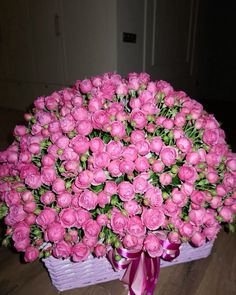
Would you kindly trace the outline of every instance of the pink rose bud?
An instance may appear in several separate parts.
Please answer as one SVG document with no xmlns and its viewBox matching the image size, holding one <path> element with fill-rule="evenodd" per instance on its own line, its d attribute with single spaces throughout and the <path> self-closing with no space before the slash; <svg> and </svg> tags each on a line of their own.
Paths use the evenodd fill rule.
<svg viewBox="0 0 236 295">
<path fill-rule="evenodd" d="M 32 262 L 36 260 L 39 256 L 39 251 L 36 247 L 30 246 L 26 248 L 24 256 L 24 260 L 27 262 Z"/>
<path fill-rule="evenodd" d="M 191 240 L 191 241 L 195 246 L 199 247 L 205 244 L 206 241 L 204 235 L 198 232 L 195 232 L 192 237 Z"/>
<path fill-rule="evenodd" d="M 94 250 L 94 254 L 95 252 L 96 257 L 101 257 L 105 256 L 106 252 L 106 248 L 103 244 L 100 244 L 96 245 L 96 246 Z"/>
<path fill-rule="evenodd" d="M 172 183 L 172 176 L 168 173 L 162 173 L 159 178 L 160 183 L 164 186 L 168 185 Z"/>
<path fill-rule="evenodd" d="M 232 209 L 229 206 L 225 206 L 220 210 L 219 214 L 224 220 L 225 222 L 229 222 L 229 223 L 233 222 L 233 213 Z"/>
<path fill-rule="evenodd" d="M 153 172 L 159 173 L 163 171 L 165 166 L 164 165 L 160 160 L 155 160 L 157 161 L 154 161 L 153 165 L 152 163 L 152 168 Z"/>
</svg>

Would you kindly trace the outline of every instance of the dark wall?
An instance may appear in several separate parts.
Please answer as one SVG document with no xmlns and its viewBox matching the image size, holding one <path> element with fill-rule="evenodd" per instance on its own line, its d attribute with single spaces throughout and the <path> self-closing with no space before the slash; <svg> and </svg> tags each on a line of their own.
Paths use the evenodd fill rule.
<svg viewBox="0 0 236 295">
<path fill-rule="evenodd" d="M 236 101 L 235 89 L 236 65 L 236 1 L 232 0 L 220 1 L 204 0 L 200 0 L 198 33 L 197 52 L 197 96 L 200 98 L 218 100 L 223 100 Z"/>
</svg>

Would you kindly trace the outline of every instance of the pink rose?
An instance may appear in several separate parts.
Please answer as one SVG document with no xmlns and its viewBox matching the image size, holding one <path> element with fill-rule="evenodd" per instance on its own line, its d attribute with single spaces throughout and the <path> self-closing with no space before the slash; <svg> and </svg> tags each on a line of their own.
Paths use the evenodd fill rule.
<svg viewBox="0 0 236 295">
<path fill-rule="evenodd" d="M 80 172 L 78 176 L 75 180 L 75 185 L 79 188 L 83 188 L 81 189 L 88 188 L 90 186 L 94 178 L 94 177 L 93 173 L 89 170 L 82 170 L 84 171 Z"/>
<path fill-rule="evenodd" d="M 72 201 L 72 196 L 71 194 L 67 192 L 64 192 L 57 195 L 57 206 L 61 208 L 64 208 L 69 207 Z"/>
<path fill-rule="evenodd" d="M 163 253 L 163 248 L 159 240 L 156 235 L 151 233 L 150 235 L 149 233 L 145 239 L 144 244 L 144 248 L 148 253 L 151 257 L 160 257 Z"/>
<path fill-rule="evenodd" d="M 144 196 L 145 200 L 146 203 L 151 207 L 160 207 L 162 204 L 163 200 L 162 196 L 162 192 L 159 188 L 155 187 L 152 187 L 147 190 Z"/>
<path fill-rule="evenodd" d="M 191 210 L 189 213 L 189 215 L 190 221 L 194 223 L 195 225 L 199 226 L 203 224 L 205 215 L 206 215 L 206 210 L 203 208 L 202 208 L 195 210 Z"/>
<path fill-rule="evenodd" d="M 49 191 L 45 192 L 40 198 L 40 200 L 43 204 L 48 205 L 49 205 L 55 201 L 55 194 L 53 192 Z"/>
<path fill-rule="evenodd" d="M 131 132 L 131 143 L 135 145 L 138 141 L 143 140 L 145 139 L 145 135 L 143 131 L 139 130 L 135 130 Z"/>
<path fill-rule="evenodd" d="M 22 222 L 23 223 L 18 223 L 14 229 L 13 233 L 12 238 L 14 242 L 19 242 L 27 238 L 29 238 L 30 230 L 29 226 L 26 223 Z"/>
<path fill-rule="evenodd" d="M 123 146 L 121 142 L 119 141 L 113 141 L 113 140 L 109 142 L 106 147 L 106 151 L 109 153 L 111 160 L 116 159 L 120 157 L 123 150 Z"/>
<path fill-rule="evenodd" d="M 51 208 L 45 207 L 40 213 L 36 219 L 36 223 L 41 226 L 41 227 L 45 229 L 46 227 L 55 221 L 57 214 L 55 210 Z"/>
<path fill-rule="evenodd" d="M 161 150 L 160 155 L 161 161 L 167 166 L 171 166 L 176 163 L 177 154 L 176 150 L 172 147 L 165 147 Z"/>
<path fill-rule="evenodd" d="M 144 193 L 148 188 L 150 184 L 149 183 L 144 177 L 141 176 L 143 175 L 138 175 L 140 176 L 135 177 L 133 181 L 133 186 L 135 193 Z"/>
<path fill-rule="evenodd" d="M 80 135 L 75 136 L 71 141 L 71 144 L 70 144 L 72 148 L 76 153 L 81 154 L 85 154 L 88 150 L 90 146 L 89 141 L 87 137 Z"/>
<path fill-rule="evenodd" d="M 127 226 L 127 218 L 120 212 L 112 212 L 111 221 L 111 226 L 112 228 L 114 233 L 123 234 L 123 233 Z"/>
<path fill-rule="evenodd" d="M 233 213 L 234 213 L 230 207 L 228 206 L 224 206 L 224 208 L 223 206 L 219 212 L 219 215 L 223 218 L 225 222 L 229 222 L 229 223 L 233 222 Z"/>
<path fill-rule="evenodd" d="M 76 262 L 82 261 L 87 259 L 90 253 L 90 251 L 88 247 L 84 244 L 80 242 L 80 243 L 77 244 L 73 247 L 72 252 L 72 259 L 75 263 Z"/>
<path fill-rule="evenodd" d="M 14 246 L 17 251 L 20 252 L 26 251 L 27 247 L 30 246 L 30 239 L 28 238 L 26 238 L 24 239 L 14 243 Z"/>
<path fill-rule="evenodd" d="M 115 182 L 111 181 L 107 181 L 104 188 L 104 192 L 109 195 L 111 196 L 117 193 L 117 184 Z"/>
<path fill-rule="evenodd" d="M 126 159 L 127 160 L 123 160 L 120 162 L 119 169 L 122 173 L 122 174 L 126 174 L 130 175 L 134 170 L 135 169 L 135 165 L 133 161 Z"/>
<path fill-rule="evenodd" d="M 187 181 L 191 183 L 194 183 L 196 180 L 198 176 L 196 171 L 194 167 L 186 165 L 185 163 L 183 166 L 180 166 L 178 173 L 179 178 L 183 181 Z"/>
<path fill-rule="evenodd" d="M 24 256 L 24 260 L 27 262 L 32 262 L 36 260 L 39 256 L 39 251 L 36 247 L 30 246 L 26 248 Z"/>
<path fill-rule="evenodd" d="M 123 239 L 123 246 L 127 249 L 132 249 L 136 247 L 138 243 L 138 240 L 136 236 L 133 236 L 129 234 L 126 234 L 124 238 Z"/>
<path fill-rule="evenodd" d="M 144 172 L 148 170 L 150 166 L 147 158 L 145 157 L 140 157 L 136 159 L 135 162 L 135 170 L 139 172 Z"/>
<path fill-rule="evenodd" d="M 111 199 L 110 195 L 108 195 L 103 191 L 102 191 L 98 193 L 98 203 L 100 207 L 104 208 L 106 204 L 109 204 L 110 203 L 110 199 Z"/>
<path fill-rule="evenodd" d="M 91 210 L 96 208 L 98 202 L 98 198 L 96 194 L 93 192 L 89 190 L 85 189 L 84 192 L 82 192 L 79 198 L 79 206 L 87 210 Z"/>
<path fill-rule="evenodd" d="M 139 205 L 136 201 L 132 200 L 130 201 L 124 202 L 123 204 L 124 208 L 129 215 L 132 216 L 133 216 L 141 212 L 141 209 Z"/>
<path fill-rule="evenodd" d="M 139 110 L 133 110 L 131 113 L 130 118 L 131 122 L 135 128 L 139 129 L 143 129 L 146 125 L 147 123 L 147 119 L 145 113 Z"/>
<path fill-rule="evenodd" d="M 168 236 L 169 241 L 172 243 L 180 244 L 181 243 L 179 233 L 175 232 L 174 233 L 173 231 L 169 233 Z"/>
<path fill-rule="evenodd" d="M 25 177 L 25 184 L 26 184 L 32 189 L 38 189 L 42 184 L 41 178 L 40 174 L 30 174 Z"/>
<path fill-rule="evenodd" d="M 127 232 L 131 235 L 138 237 L 141 237 L 145 235 L 146 230 L 143 224 L 141 218 L 137 216 L 134 216 L 128 219 L 127 228 Z"/>
<path fill-rule="evenodd" d="M 105 168 L 109 166 L 110 161 L 110 157 L 109 153 L 105 152 L 100 152 L 102 153 L 96 154 L 94 156 L 94 167 L 97 168 Z"/>
<path fill-rule="evenodd" d="M 41 179 L 42 183 L 47 184 L 45 185 L 50 185 L 55 181 L 57 177 L 55 169 L 52 167 L 44 166 L 46 167 L 42 167 L 41 172 Z"/>
<path fill-rule="evenodd" d="M 54 244 L 52 253 L 54 254 L 52 255 L 59 259 L 63 258 L 64 259 L 68 258 L 71 254 L 72 252 L 72 248 L 71 244 L 63 240 L 56 243 Z"/>
<path fill-rule="evenodd" d="M 10 210 L 8 215 L 6 216 L 9 218 L 8 221 L 12 220 L 11 221 L 11 225 L 18 222 L 23 221 L 26 216 L 26 212 L 23 210 L 23 206 L 21 205 L 14 205 L 10 207 Z M 7 225 L 6 219 L 5 217 L 5 222 Z"/>
<path fill-rule="evenodd" d="M 161 185 L 166 186 L 172 183 L 172 175 L 171 177 L 170 173 L 162 173 L 159 178 L 159 180 L 161 184 Z"/>
<path fill-rule="evenodd" d="M 184 192 L 180 191 L 176 188 L 174 188 L 171 193 L 173 202 L 179 206 L 180 207 L 184 207 L 186 204 L 188 199 L 187 198 L 186 194 Z"/>
<path fill-rule="evenodd" d="M 111 127 L 110 133 L 112 137 L 116 137 L 120 139 L 122 139 L 126 134 L 126 132 L 125 127 L 123 123 L 119 121 L 115 121 L 110 124 L 110 129 Z"/>
<path fill-rule="evenodd" d="M 200 157 L 198 153 L 199 152 L 188 152 L 186 156 L 186 161 L 188 164 L 197 165 L 200 161 Z"/>
<path fill-rule="evenodd" d="M 187 153 L 191 151 L 192 145 L 191 141 L 187 138 L 186 137 L 182 137 L 176 140 L 176 145 L 179 149 L 180 150 L 184 153 Z"/>
<path fill-rule="evenodd" d="M 99 153 L 104 151 L 105 147 L 104 142 L 99 137 L 95 137 L 91 139 L 89 145 L 90 143 L 90 150 L 94 153 Z"/>
<path fill-rule="evenodd" d="M 106 252 L 106 247 L 102 244 L 97 244 L 94 250 L 94 252 L 96 256 L 97 257 L 101 257 L 105 256 Z"/>
<path fill-rule="evenodd" d="M 30 202 L 25 204 L 24 205 L 23 207 L 25 212 L 28 213 L 33 213 L 35 210 L 37 206 L 36 202 L 32 201 L 34 202 Z"/>
<path fill-rule="evenodd" d="M 206 199 L 206 196 L 204 192 L 202 191 L 200 191 L 194 190 L 190 197 L 192 202 L 198 205 L 200 205 L 204 203 Z"/>
<path fill-rule="evenodd" d="M 193 235 L 193 227 L 190 223 L 184 222 L 179 229 L 180 234 L 184 237 L 189 238 Z"/>
<path fill-rule="evenodd" d="M 203 139 L 204 143 L 206 143 L 208 145 L 214 145 L 218 143 L 219 139 L 219 130 L 217 129 L 213 129 L 209 130 L 209 129 L 204 131 L 202 139 Z"/>
<path fill-rule="evenodd" d="M 76 216 L 76 211 L 72 208 L 66 208 L 61 211 L 59 215 L 59 219 L 62 226 L 66 228 L 70 228 L 75 226 L 77 221 Z"/>
<path fill-rule="evenodd" d="M 152 140 L 150 144 L 151 151 L 157 153 L 155 154 L 159 154 L 162 148 L 163 144 L 162 138 L 160 137 L 156 137 L 152 138 Z"/>
<path fill-rule="evenodd" d="M 164 224 L 165 220 L 165 218 L 164 214 L 161 210 L 157 209 L 152 209 L 154 208 L 148 209 L 144 208 L 143 211 L 142 216 L 142 220 L 144 224 L 147 228 L 151 230 L 155 230 L 157 229 Z"/>
<path fill-rule="evenodd" d="M 191 240 L 191 241 L 194 245 L 198 247 L 202 246 L 206 242 L 205 238 L 203 234 L 199 232 L 195 232 L 192 237 Z"/>
<path fill-rule="evenodd" d="M 163 171 L 165 166 L 164 165 L 160 160 L 155 160 L 153 164 L 152 163 L 152 168 L 153 172 L 158 173 L 159 173 Z"/>
<path fill-rule="evenodd" d="M 52 185 L 52 189 L 55 193 L 59 194 L 64 192 L 66 188 L 65 187 L 65 182 L 64 180 L 60 178 L 56 178 L 53 182 Z"/>
<path fill-rule="evenodd" d="M 148 141 L 146 140 L 141 140 L 137 142 L 136 141 L 135 147 L 139 155 L 143 156 L 147 155 L 150 151 L 150 147 Z"/>
<path fill-rule="evenodd" d="M 54 222 L 49 224 L 46 230 L 46 237 L 50 242 L 54 242 L 56 243 L 62 240 L 63 240 L 64 237 L 66 232 L 65 231 L 64 227 L 59 223 L 58 222 Z"/>
<path fill-rule="evenodd" d="M 91 218 L 91 214 L 86 210 L 79 208 L 81 209 L 79 209 L 76 211 L 77 225 L 78 228 L 82 227 L 85 222 Z"/>
<path fill-rule="evenodd" d="M 118 177 L 122 175 L 121 171 L 120 170 L 120 166 L 119 168 L 121 161 L 117 159 L 118 160 L 114 160 L 109 163 L 108 170 L 112 177 Z"/>
<path fill-rule="evenodd" d="M 125 181 L 121 182 L 118 186 L 118 192 L 119 196 L 122 201 L 129 201 L 133 199 L 135 194 L 133 185 L 129 182 L 128 181 Z"/>
<path fill-rule="evenodd" d="M 137 157 L 137 151 L 135 147 L 131 145 L 127 146 L 123 148 L 122 156 L 123 158 L 131 161 L 135 161 Z"/>
<path fill-rule="evenodd" d="M 209 240 L 215 240 L 217 238 L 217 234 L 218 234 L 221 228 L 219 224 L 216 224 L 216 225 L 208 227 L 205 227 L 203 230 L 203 235 Z"/>
<path fill-rule="evenodd" d="M 78 133 L 79 134 L 83 136 L 87 136 L 88 135 L 92 132 L 93 128 L 93 127 L 90 121 L 88 120 L 80 120 L 77 125 L 76 129 Z"/>
<path fill-rule="evenodd" d="M 28 214 L 25 218 L 24 220 L 27 225 L 31 225 L 35 224 L 36 220 L 36 215 L 32 214 Z"/>
<path fill-rule="evenodd" d="M 104 226 L 108 224 L 108 218 L 106 214 L 102 214 L 98 215 L 96 220 L 99 226 Z"/>
</svg>

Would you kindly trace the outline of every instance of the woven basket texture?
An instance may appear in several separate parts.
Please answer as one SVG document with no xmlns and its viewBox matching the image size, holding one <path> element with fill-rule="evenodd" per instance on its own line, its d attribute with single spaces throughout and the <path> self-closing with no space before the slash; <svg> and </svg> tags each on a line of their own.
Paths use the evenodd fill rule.
<svg viewBox="0 0 236 295">
<path fill-rule="evenodd" d="M 101 258 L 95 258 L 91 255 L 86 261 L 74 263 L 69 259 L 57 259 L 51 256 L 43 261 L 47 269 L 53 284 L 59 291 L 63 291 L 76 288 L 83 287 L 95 284 L 118 279 L 122 278 L 124 271 L 114 271 L 109 261 L 105 257 Z M 161 267 L 165 267 L 200 259 L 209 256 L 212 250 L 213 242 L 207 242 L 204 246 L 196 248 L 193 247 L 187 243 L 181 245 L 180 250 L 180 255 L 175 259 L 171 262 L 161 260 Z"/>
</svg>

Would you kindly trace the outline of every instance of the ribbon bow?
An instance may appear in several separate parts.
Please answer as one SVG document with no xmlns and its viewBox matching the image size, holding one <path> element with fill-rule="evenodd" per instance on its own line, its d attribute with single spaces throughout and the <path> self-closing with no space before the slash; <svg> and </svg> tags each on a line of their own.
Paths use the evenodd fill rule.
<svg viewBox="0 0 236 295">
<path fill-rule="evenodd" d="M 141 294 L 153 295 L 154 291 L 157 281 L 160 269 L 160 258 L 161 258 L 167 261 L 171 261 L 177 257 L 180 252 L 179 250 L 180 244 L 171 243 L 167 240 L 160 240 L 163 248 L 163 253 L 161 257 L 157 257 L 153 258 L 149 256 L 146 252 L 142 251 L 130 250 L 120 247 L 115 250 L 110 250 L 108 254 L 108 258 L 115 270 L 126 270 L 121 281 L 129 285 L 129 289 L 130 295 L 143 295 Z M 122 259 L 118 261 L 115 260 L 115 255 L 116 253 L 120 255 Z"/>
</svg>

